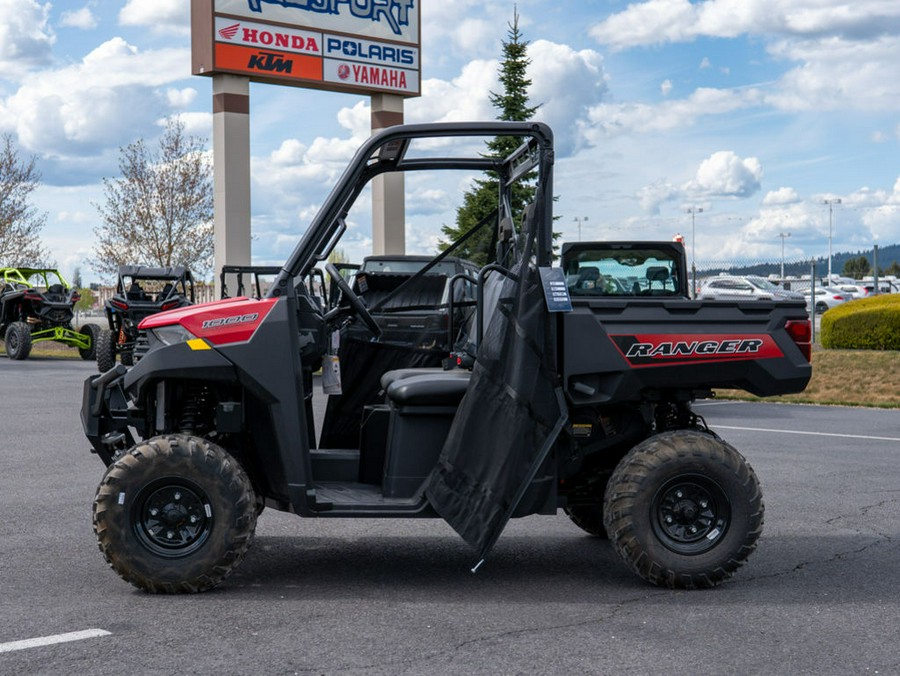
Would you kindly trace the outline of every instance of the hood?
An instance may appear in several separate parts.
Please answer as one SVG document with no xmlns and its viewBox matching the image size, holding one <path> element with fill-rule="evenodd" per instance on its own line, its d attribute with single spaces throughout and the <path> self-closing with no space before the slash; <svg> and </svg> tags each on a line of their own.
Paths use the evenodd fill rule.
<svg viewBox="0 0 900 676">
<path fill-rule="evenodd" d="M 184 307 L 151 315 L 140 322 L 139 330 L 147 330 L 179 324 L 196 337 L 205 339 L 215 345 L 220 345 L 248 340 L 280 299 L 253 299 L 245 297 L 238 297 L 203 304 Z"/>
</svg>

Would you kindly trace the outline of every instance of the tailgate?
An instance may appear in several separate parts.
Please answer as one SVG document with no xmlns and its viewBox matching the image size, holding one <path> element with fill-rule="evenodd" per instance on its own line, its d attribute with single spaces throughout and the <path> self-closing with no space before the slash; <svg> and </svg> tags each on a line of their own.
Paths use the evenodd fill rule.
<svg viewBox="0 0 900 676">
<path fill-rule="evenodd" d="M 742 389 L 762 397 L 802 391 L 810 380 L 811 368 L 808 359 L 808 334 L 805 346 L 794 340 L 786 329 L 790 321 L 802 341 L 803 322 L 809 322 L 803 302 L 662 300 L 652 299 L 592 299 L 573 302 L 574 310 L 561 317 L 562 370 L 566 391 L 575 403 L 601 403 L 642 400 L 664 390 L 691 390 L 697 393 L 714 388 Z"/>
</svg>

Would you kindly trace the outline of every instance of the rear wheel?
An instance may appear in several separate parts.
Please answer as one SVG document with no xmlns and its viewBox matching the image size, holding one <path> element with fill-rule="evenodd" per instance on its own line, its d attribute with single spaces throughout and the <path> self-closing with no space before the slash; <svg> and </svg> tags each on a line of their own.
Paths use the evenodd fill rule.
<svg viewBox="0 0 900 676">
<path fill-rule="evenodd" d="M 96 337 L 96 345 L 95 354 L 97 362 L 98 370 L 103 373 L 114 367 L 116 359 L 115 344 L 115 333 L 109 330 L 100 330 Z"/>
<path fill-rule="evenodd" d="M 85 360 L 90 361 L 95 359 L 96 351 L 96 345 L 97 337 L 100 332 L 100 327 L 95 324 L 86 324 L 78 331 L 89 338 L 89 344 L 88 348 L 77 348 L 82 359 Z"/>
<path fill-rule="evenodd" d="M 23 360 L 27 358 L 31 350 L 32 344 L 30 327 L 24 322 L 13 322 L 7 329 L 5 336 L 5 346 L 6 352 L 9 358 L 15 360 Z"/>
<path fill-rule="evenodd" d="M 153 437 L 129 451 L 109 467 L 98 489 L 93 508 L 93 522 L 100 548 L 111 567 L 124 579 L 142 590 L 153 593 L 190 593 L 204 591 L 215 586 L 239 565 L 250 545 L 256 524 L 256 501 L 249 479 L 237 461 L 219 446 L 200 438 L 184 435 Z"/>
<path fill-rule="evenodd" d="M 821 314 L 827 311 L 828 307 L 826 303 L 822 302 L 818 302 L 815 307 L 817 313 Z"/>
<path fill-rule="evenodd" d="M 675 431 L 654 436 L 632 449 L 618 465 L 608 484 L 605 503 L 605 525 L 616 551 L 639 576 L 652 583 L 673 588 L 712 587 L 729 578 L 753 552 L 762 529 L 764 509 L 759 485 L 754 472 L 742 455 L 731 446 L 711 435 L 692 431 Z"/>
</svg>

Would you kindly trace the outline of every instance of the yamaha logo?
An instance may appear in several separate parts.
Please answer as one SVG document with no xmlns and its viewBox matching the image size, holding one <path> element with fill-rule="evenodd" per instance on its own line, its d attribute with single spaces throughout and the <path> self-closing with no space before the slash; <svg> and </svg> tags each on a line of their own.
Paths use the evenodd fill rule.
<svg viewBox="0 0 900 676">
<path fill-rule="evenodd" d="M 342 80 L 346 80 L 350 75 L 351 71 L 349 65 L 343 64 L 338 67 L 337 76 Z"/>
</svg>

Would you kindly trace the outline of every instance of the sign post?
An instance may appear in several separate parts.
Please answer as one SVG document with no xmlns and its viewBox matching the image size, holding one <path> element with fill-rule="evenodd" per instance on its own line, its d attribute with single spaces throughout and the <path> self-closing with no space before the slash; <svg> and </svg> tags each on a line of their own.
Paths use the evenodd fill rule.
<svg viewBox="0 0 900 676">
<path fill-rule="evenodd" d="M 403 98 L 420 95 L 420 0 L 191 0 L 192 44 L 192 73 L 214 77 L 214 142 L 216 257 L 217 271 L 224 264 L 248 264 L 250 259 L 249 116 L 249 81 L 370 95 L 372 99 L 372 131 L 403 122 Z M 402 253 L 405 249 L 404 183 L 401 176 L 383 175 L 373 183 L 373 237 L 375 253 Z"/>
</svg>

